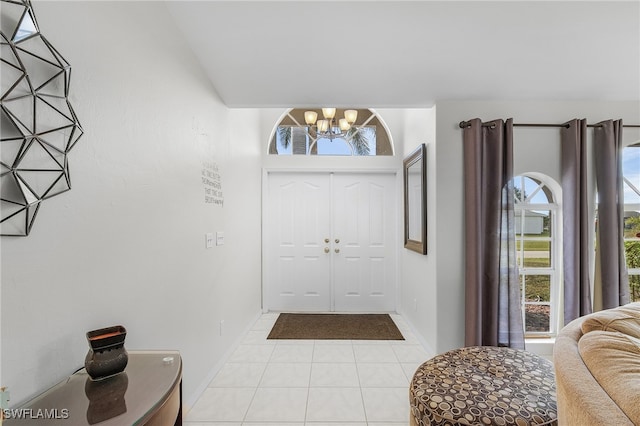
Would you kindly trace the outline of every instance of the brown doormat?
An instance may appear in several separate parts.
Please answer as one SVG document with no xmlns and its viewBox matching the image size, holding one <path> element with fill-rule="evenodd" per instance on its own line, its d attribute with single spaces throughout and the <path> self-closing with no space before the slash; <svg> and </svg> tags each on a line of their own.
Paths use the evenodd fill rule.
<svg viewBox="0 0 640 426">
<path fill-rule="evenodd" d="M 348 340 L 405 340 L 391 318 L 388 314 L 305 314 L 281 313 L 275 323 L 267 339 L 308 339 L 321 340 L 325 339 Z"/>
</svg>

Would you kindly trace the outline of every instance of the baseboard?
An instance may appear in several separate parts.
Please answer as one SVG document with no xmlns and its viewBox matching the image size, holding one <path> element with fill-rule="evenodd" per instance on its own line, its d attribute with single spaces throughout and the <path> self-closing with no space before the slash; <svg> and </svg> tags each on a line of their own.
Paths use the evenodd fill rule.
<svg viewBox="0 0 640 426">
<path fill-rule="evenodd" d="M 413 334 L 426 352 L 430 354 L 437 355 L 437 353 L 427 342 L 422 335 L 415 326 L 403 312 L 399 311 L 397 312 L 407 324 L 411 330 Z"/>
<path fill-rule="evenodd" d="M 550 338 L 537 338 L 525 339 L 525 349 L 530 352 L 534 353 L 551 361 L 553 361 L 553 349 L 555 342 L 555 337 Z"/>
<path fill-rule="evenodd" d="M 220 371 L 231 355 L 238 347 L 249 331 L 250 331 L 257 321 L 262 315 L 262 310 L 260 309 L 255 316 L 242 333 L 238 336 L 219 360 L 213 367 L 205 377 L 201 383 L 192 394 L 185 397 L 183 397 L 183 416 L 184 418 L 191 408 L 197 401 L 208 387 L 209 384 L 217 374 Z"/>
</svg>

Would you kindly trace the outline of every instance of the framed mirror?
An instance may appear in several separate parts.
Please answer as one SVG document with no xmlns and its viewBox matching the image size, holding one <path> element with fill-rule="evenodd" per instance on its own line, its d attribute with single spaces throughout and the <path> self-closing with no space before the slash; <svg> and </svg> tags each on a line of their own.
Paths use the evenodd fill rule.
<svg viewBox="0 0 640 426">
<path fill-rule="evenodd" d="M 407 157 L 403 160 L 404 176 L 404 247 L 422 254 L 427 254 L 427 217 L 426 202 L 427 198 L 426 189 L 427 184 L 426 155 L 426 145 L 422 144 Z"/>
</svg>

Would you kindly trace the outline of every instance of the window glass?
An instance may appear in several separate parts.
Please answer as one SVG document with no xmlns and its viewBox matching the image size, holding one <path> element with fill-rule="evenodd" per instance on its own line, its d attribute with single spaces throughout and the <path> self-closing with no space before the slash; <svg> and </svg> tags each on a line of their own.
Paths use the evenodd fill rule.
<svg viewBox="0 0 640 426">
<path fill-rule="evenodd" d="M 627 265 L 629 274 L 630 296 L 631 301 L 640 301 L 640 144 L 635 144 L 623 149 L 623 192 L 625 208 L 624 215 L 624 240 Z"/>
<path fill-rule="evenodd" d="M 539 333 L 543 333 L 548 334 L 551 328 L 550 320 L 551 316 L 551 309 L 549 305 L 539 305 L 525 304 L 525 314 L 526 332 L 530 334 Z"/>
<path fill-rule="evenodd" d="M 368 109 L 358 109 L 356 119 L 347 130 L 343 130 L 338 126 L 339 118 L 345 114 L 346 109 L 336 109 L 335 116 L 326 130 L 321 129 L 318 123 L 323 119 L 323 109 L 303 108 L 297 108 L 290 110 L 277 125 L 269 145 L 269 153 L 273 155 L 310 155 L 333 156 L 368 156 L 393 155 L 390 137 L 377 114 Z M 305 113 L 311 111 L 316 113 L 316 123 L 309 125 L 305 119 Z"/>
<path fill-rule="evenodd" d="M 552 190 L 541 181 L 532 177 L 522 175 L 514 178 L 516 245 L 525 329 L 527 336 L 555 334 L 556 330 L 555 322 L 557 307 L 558 282 L 559 276 L 556 271 L 556 265 L 561 262 L 556 259 L 558 243 L 554 230 L 554 224 L 558 210 Z"/>
<path fill-rule="evenodd" d="M 637 144 L 624 148 L 623 153 L 623 162 L 622 166 L 623 172 L 623 180 L 624 200 L 625 204 L 640 204 L 640 144 Z"/>
</svg>

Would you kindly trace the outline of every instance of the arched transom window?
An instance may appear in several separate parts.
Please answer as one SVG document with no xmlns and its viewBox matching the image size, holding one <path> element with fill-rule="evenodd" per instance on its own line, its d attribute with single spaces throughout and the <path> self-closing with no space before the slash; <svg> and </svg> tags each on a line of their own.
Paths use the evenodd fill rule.
<svg viewBox="0 0 640 426">
<path fill-rule="evenodd" d="M 394 155 L 391 139 L 385 125 L 378 115 L 370 109 L 314 108 L 295 108 L 288 111 L 276 126 L 272 134 L 269 145 L 269 154 L 276 155 L 302 155 L 367 156 Z"/>
</svg>

